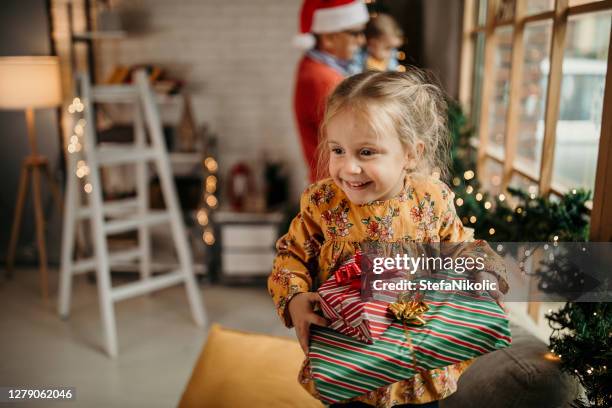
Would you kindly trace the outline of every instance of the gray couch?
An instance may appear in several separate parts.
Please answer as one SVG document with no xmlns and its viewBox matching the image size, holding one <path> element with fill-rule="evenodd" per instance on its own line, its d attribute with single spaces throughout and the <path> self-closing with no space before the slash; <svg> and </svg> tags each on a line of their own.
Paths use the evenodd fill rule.
<svg viewBox="0 0 612 408">
<path fill-rule="evenodd" d="M 548 351 L 547 345 L 517 325 L 510 325 L 513 338 L 511 347 L 488 354 L 477 359 L 474 363 L 460 378 L 457 392 L 439 403 L 441 408 L 479 408 L 484 407 L 507 408 L 538 408 L 569 407 L 573 399 L 578 395 L 579 387 L 572 377 L 559 371 L 558 362 L 547 360 L 544 356 Z"/>
</svg>

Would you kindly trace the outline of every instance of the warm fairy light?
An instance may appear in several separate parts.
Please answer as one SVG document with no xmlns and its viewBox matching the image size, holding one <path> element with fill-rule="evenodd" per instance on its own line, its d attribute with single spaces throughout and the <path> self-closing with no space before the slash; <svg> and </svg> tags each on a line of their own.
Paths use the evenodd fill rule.
<svg viewBox="0 0 612 408">
<path fill-rule="evenodd" d="M 473 191 L 474 190 L 472 186 L 467 186 L 466 191 L 467 194 L 471 194 Z"/>
<path fill-rule="evenodd" d="M 84 186 L 84 191 L 89 194 L 90 193 L 92 192 L 93 188 L 91 184 L 92 183 L 86 183 Z"/>
<path fill-rule="evenodd" d="M 218 165 L 215 159 L 211 157 L 207 157 L 209 158 L 206 158 L 204 164 L 208 171 L 212 173 L 216 172 L 218 168 Z"/>
<path fill-rule="evenodd" d="M 551 352 L 547 352 L 544 356 L 545 359 L 551 361 L 559 361 L 560 357 L 559 355 L 559 357 L 553 353 Z"/>
<path fill-rule="evenodd" d="M 521 214 L 523 211 L 521 207 L 519 207 L 516 209 L 516 213 L 518 214 Z"/>
<path fill-rule="evenodd" d="M 477 218 L 476 216 L 475 216 L 471 216 L 469 219 L 470 223 L 474 224 L 475 222 L 476 224 Z"/>
<path fill-rule="evenodd" d="M 455 186 L 459 186 L 460 182 L 460 179 L 458 177 L 454 177 L 452 181 L 453 185 Z"/>
<path fill-rule="evenodd" d="M 495 233 L 495 229 L 494 228 L 490 228 L 489 230 L 489 234 L 492 235 L 496 234 Z"/>
<path fill-rule="evenodd" d="M 506 198 L 506 196 L 502 193 L 503 194 L 499 194 L 498 198 L 500 202 L 503 202 Z"/>
<path fill-rule="evenodd" d="M 475 175 L 473 171 L 471 170 L 469 170 L 464 172 L 464 179 L 467 180 L 471 180 L 474 176 Z"/>
<path fill-rule="evenodd" d="M 400 64 L 400 65 L 397 66 L 397 71 L 400 72 L 404 72 L 406 71 L 406 67 L 405 66 Z"/>
<path fill-rule="evenodd" d="M 208 217 L 208 215 L 205 209 L 200 209 L 197 214 L 197 219 L 199 224 L 203 226 L 207 225 L 209 220 Z"/>
<path fill-rule="evenodd" d="M 76 172 L 75 172 L 78 178 L 82 178 L 88 175 L 89 175 L 90 170 L 85 161 L 80 159 L 77 163 L 77 167 Z"/>
<path fill-rule="evenodd" d="M 553 238 L 554 241 L 558 241 L 559 238 L 556 234 Z"/>
<path fill-rule="evenodd" d="M 214 208 L 217 206 L 218 202 L 217 198 L 213 195 L 209 195 L 206 199 L 206 202 L 209 207 Z"/>
<path fill-rule="evenodd" d="M 506 221 L 508 222 L 512 222 L 513 219 L 511 215 L 509 215 L 506 217 Z"/>
<path fill-rule="evenodd" d="M 492 205 L 491 202 L 487 201 L 484 204 L 484 208 L 488 210 L 489 209 L 490 209 Z"/>
<path fill-rule="evenodd" d="M 217 178 L 213 175 L 211 175 L 206 178 L 206 192 L 210 193 L 214 193 L 216 191 L 217 185 Z"/>
<path fill-rule="evenodd" d="M 215 238 L 213 233 L 211 230 L 207 229 L 203 234 L 203 241 L 208 245 L 213 245 L 215 242 Z"/>
<path fill-rule="evenodd" d="M 475 197 L 477 201 L 481 201 L 483 198 L 483 194 L 481 193 L 477 193 Z"/>
<path fill-rule="evenodd" d="M 462 198 L 457 198 L 456 203 L 456 205 L 460 207 L 461 206 L 462 206 L 464 202 Z"/>
</svg>

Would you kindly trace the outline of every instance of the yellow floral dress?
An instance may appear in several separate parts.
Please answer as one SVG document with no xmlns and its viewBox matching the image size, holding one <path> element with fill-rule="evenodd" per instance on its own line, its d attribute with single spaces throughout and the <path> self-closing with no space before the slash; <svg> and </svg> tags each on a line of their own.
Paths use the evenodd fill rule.
<svg viewBox="0 0 612 408">
<path fill-rule="evenodd" d="M 472 242 L 482 248 L 483 241 L 474 241 L 472 229 L 463 226 L 456 213 L 453 203 L 454 193 L 442 182 L 436 178 L 408 174 L 401 194 L 392 199 L 360 205 L 350 202 L 342 190 L 330 179 L 322 180 L 308 187 L 302 195 L 300 212 L 291 223 L 289 231 L 277 241 L 277 253 L 271 274 L 268 279 L 268 288 L 281 318 L 287 327 L 293 327 L 286 306 L 293 296 L 302 292 L 315 291 L 343 261 L 353 256 L 360 243 L 369 240 L 388 242 L 410 241 L 415 242 Z M 416 375 L 412 378 L 388 385 L 353 399 L 378 407 L 391 407 L 398 404 L 425 403 L 445 398 L 456 391 L 458 378 L 472 362 L 472 360 Z M 508 288 L 503 264 L 488 245 L 484 245 L 487 253 L 485 270 L 497 277 L 501 292 L 506 293 Z M 299 380 L 315 396 L 316 391 L 305 360 Z"/>
</svg>

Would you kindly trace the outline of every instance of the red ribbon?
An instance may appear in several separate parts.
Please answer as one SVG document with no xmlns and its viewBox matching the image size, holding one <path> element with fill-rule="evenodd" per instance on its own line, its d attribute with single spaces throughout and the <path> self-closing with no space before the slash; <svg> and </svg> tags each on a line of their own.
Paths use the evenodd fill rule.
<svg viewBox="0 0 612 408">
<path fill-rule="evenodd" d="M 356 251 L 354 256 L 344 263 L 336 270 L 335 274 L 335 278 L 336 282 L 340 285 L 350 285 L 350 289 L 359 289 L 361 284 L 360 280 L 361 278 L 362 272 L 360 264 L 362 259 L 362 255 L 361 251 Z"/>
</svg>

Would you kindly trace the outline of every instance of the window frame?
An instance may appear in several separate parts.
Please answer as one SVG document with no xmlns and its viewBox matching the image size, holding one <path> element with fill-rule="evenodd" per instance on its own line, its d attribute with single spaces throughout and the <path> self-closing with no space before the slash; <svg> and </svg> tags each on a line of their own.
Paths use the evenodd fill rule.
<svg viewBox="0 0 612 408">
<path fill-rule="evenodd" d="M 612 10 L 612 0 L 600 0 L 569 7 L 569 0 L 555 0 L 553 10 L 527 15 L 525 11 L 526 0 L 516 0 L 514 4 L 514 18 L 495 22 L 496 0 L 481 0 L 487 2 L 486 24 L 477 26 L 477 9 L 479 0 L 464 0 L 464 5 L 459 98 L 462 106 L 469 115 L 472 104 L 475 46 L 477 33 L 484 33 L 484 60 L 482 83 L 480 89 L 480 107 L 477 138 L 472 139 L 472 145 L 477 151 L 477 171 L 481 181 L 485 176 L 485 164 L 487 160 L 492 160 L 502 165 L 502 190 L 506 189 L 513 175 L 517 174 L 529 180 L 538 186 L 540 194 L 544 196 L 551 194 L 564 195 L 567 191 L 564 187 L 553 182 L 552 177 L 557 122 L 559 111 L 564 51 L 568 18 L 577 15 L 601 11 Z M 520 117 L 520 86 L 513 86 L 521 81 L 524 52 L 523 38 L 526 24 L 545 20 L 552 21 L 552 35 L 550 49 L 550 64 L 546 94 L 544 120 L 544 134 L 539 175 L 515 160 L 518 128 Z M 609 43 L 608 61 L 602 111 L 602 118 L 593 202 L 588 204 L 591 211 L 591 240 L 612 240 L 612 226 L 605 227 L 605 219 L 612 219 L 612 77 L 612 32 Z M 495 29 L 510 25 L 513 29 L 510 74 L 510 93 L 506 116 L 504 154 L 489 147 L 489 102 L 494 84 L 493 69 L 496 41 Z"/>
</svg>

